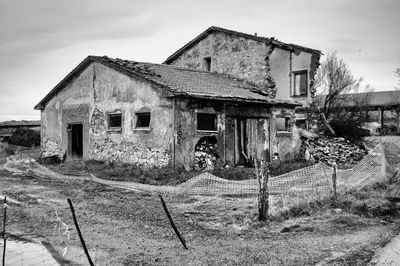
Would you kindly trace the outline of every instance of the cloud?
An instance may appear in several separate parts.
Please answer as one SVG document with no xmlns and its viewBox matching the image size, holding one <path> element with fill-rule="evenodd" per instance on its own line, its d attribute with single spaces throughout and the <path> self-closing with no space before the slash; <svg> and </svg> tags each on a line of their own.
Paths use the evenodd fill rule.
<svg viewBox="0 0 400 266">
<path fill-rule="evenodd" d="M 102 0 L 94 2 L 90 1 L 58 0 L 39 0 L 35 1 L 27 0 L 17 1 L 0 1 L 0 8 L 0 52 L 2 56 L 14 51 L 16 55 L 23 53 L 34 53 L 56 49 L 87 40 L 130 38 L 138 38 L 153 35 L 163 27 L 152 27 L 152 23 L 157 22 L 157 16 L 151 9 L 146 1 L 136 1 L 134 7 L 131 1 L 119 1 L 111 6 L 109 1 Z"/>
</svg>

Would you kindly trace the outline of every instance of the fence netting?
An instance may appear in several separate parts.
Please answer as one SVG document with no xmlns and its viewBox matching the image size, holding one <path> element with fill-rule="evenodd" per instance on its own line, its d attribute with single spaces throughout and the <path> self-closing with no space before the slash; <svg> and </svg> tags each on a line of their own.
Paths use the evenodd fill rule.
<svg viewBox="0 0 400 266">
<path fill-rule="evenodd" d="M 223 179 L 206 172 L 204 172 L 177 186 L 160 186 L 130 182 L 116 181 L 98 178 L 91 174 L 84 176 L 75 176 L 59 174 L 32 160 L 31 152 L 23 151 L 6 158 L 5 169 L 18 175 L 23 175 L 38 178 L 71 182 L 75 180 L 86 180 L 109 186 L 137 192 L 152 194 L 209 196 L 231 195 L 256 198 L 259 190 L 258 180 L 254 179 L 236 181 Z M 37 265 L 80 264 L 87 265 L 87 259 L 83 250 L 72 218 L 71 211 L 65 202 L 59 202 L 57 208 L 46 207 L 45 201 L 33 208 L 24 208 L 25 212 L 40 212 L 43 217 L 43 225 L 46 229 L 46 234 L 39 237 L 33 236 L 39 242 L 34 242 L 11 237 L 7 243 L 7 259 L 8 263 L 26 261 L 19 265 Z M 270 200 L 270 208 L 269 213 L 273 215 L 299 203 L 326 197 L 332 193 L 332 176 L 335 168 L 322 163 L 317 164 L 281 175 L 270 177 L 268 183 L 268 188 Z M 394 171 L 400 169 L 400 165 L 396 164 L 389 165 L 386 159 L 383 144 L 378 144 L 356 165 L 352 168 L 347 170 L 337 170 L 337 186 L 339 191 L 362 187 L 387 178 L 389 171 Z M 104 252 L 104 247 L 99 248 L 87 241 L 89 251 L 95 263 L 100 262 L 111 255 Z M 7 216 L 25 215 L 27 217 L 35 217 L 27 213 L 15 213 L 12 205 L 20 205 L 29 204 L 29 202 L 13 202 L 11 198 L 7 212 Z M 100 230 L 99 226 L 85 224 L 83 233 L 87 237 L 96 237 L 96 230 Z M 29 232 L 34 232 L 34 228 L 25 228 L 24 236 Z M 0 255 L 3 251 L 2 239 L 0 239 Z M 4 219 L 0 210 L 0 222 Z M 19 231 L 11 226 L 10 230 Z"/>
<path fill-rule="evenodd" d="M 98 178 L 92 174 L 85 176 L 76 176 L 57 173 L 30 159 L 26 153 L 10 156 L 7 163 L 4 167 L 8 170 L 15 173 L 29 175 L 42 178 L 65 180 L 80 180 L 85 179 L 102 184 L 139 192 L 161 194 L 192 195 L 224 195 L 249 196 L 258 194 L 258 181 L 254 179 L 235 181 L 220 178 L 207 172 L 204 172 L 176 186 L 162 186 L 145 184 L 133 182 L 116 181 L 112 180 Z M 332 187 L 332 179 L 333 167 L 320 162 L 320 163 L 277 176 L 270 177 L 268 184 L 270 194 L 286 194 L 294 191 L 297 193 L 307 193 L 311 191 L 329 191 Z M 348 188 L 362 186 L 386 177 L 388 167 L 392 169 L 397 168 L 397 164 L 389 166 L 385 158 L 385 153 L 382 144 L 378 144 L 375 148 L 371 149 L 367 155 L 351 169 L 337 171 L 337 181 L 338 187 Z"/>
</svg>

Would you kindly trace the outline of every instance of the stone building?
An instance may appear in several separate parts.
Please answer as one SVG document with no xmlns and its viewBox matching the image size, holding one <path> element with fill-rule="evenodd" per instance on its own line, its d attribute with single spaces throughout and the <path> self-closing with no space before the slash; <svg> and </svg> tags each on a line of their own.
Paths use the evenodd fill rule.
<svg viewBox="0 0 400 266">
<path fill-rule="evenodd" d="M 318 67 L 321 51 L 293 44 L 284 43 L 275 39 L 242 33 L 213 26 L 203 32 L 166 59 L 165 64 L 173 65 L 187 68 L 227 74 L 249 81 L 265 89 L 271 98 L 286 100 L 293 99 L 303 104 L 296 109 L 296 124 L 301 127 L 306 127 L 306 110 L 314 95 L 315 91 L 313 86 L 315 73 Z M 283 124 L 277 125 L 283 128 Z"/>
<path fill-rule="evenodd" d="M 272 156 L 278 156 L 283 159 L 291 158 L 299 145 L 298 135 L 293 130 L 296 102 L 285 100 L 271 99 L 269 87 L 225 74 L 182 68 L 170 65 L 143 63 L 106 57 L 88 56 L 47 94 L 34 108 L 41 111 L 41 133 L 43 156 L 78 156 L 87 159 L 160 167 L 169 166 L 184 167 L 185 169 L 202 168 L 215 163 L 235 165 L 251 164 L 254 158 L 267 160 Z M 277 121 L 281 121 L 285 126 L 285 132 L 277 132 Z"/>
</svg>

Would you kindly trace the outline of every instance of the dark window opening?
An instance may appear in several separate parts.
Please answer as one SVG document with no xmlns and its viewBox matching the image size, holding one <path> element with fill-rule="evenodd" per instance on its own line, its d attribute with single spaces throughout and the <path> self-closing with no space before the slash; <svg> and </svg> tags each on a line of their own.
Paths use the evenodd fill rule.
<svg viewBox="0 0 400 266">
<path fill-rule="evenodd" d="M 204 69 L 207 71 L 211 71 L 211 57 L 205 57 L 204 60 Z"/>
<path fill-rule="evenodd" d="M 216 114 L 200 113 L 198 113 L 197 116 L 197 130 L 214 131 L 216 131 Z"/>
<path fill-rule="evenodd" d="M 298 128 L 307 129 L 307 127 L 306 120 L 296 120 L 296 125 Z"/>
<path fill-rule="evenodd" d="M 307 71 L 303 71 L 299 72 L 294 72 L 294 83 L 293 96 L 307 96 L 308 80 L 307 75 Z"/>
<path fill-rule="evenodd" d="M 121 128 L 122 122 L 122 114 L 120 113 L 112 113 L 110 114 L 109 115 L 109 128 Z"/>
<path fill-rule="evenodd" d="M 136 128 L 149 128 L 150 124 L 150 119 L 151 117 L 149 112 L 147 113 L 136 113 L 137 119 L 136 124 Z"/>
</svg>

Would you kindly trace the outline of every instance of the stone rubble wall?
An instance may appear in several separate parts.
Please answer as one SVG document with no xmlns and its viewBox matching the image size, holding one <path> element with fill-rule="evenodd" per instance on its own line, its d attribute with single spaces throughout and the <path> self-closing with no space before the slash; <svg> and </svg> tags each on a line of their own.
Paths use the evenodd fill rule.
<svg viewBox="0 0 400 266">
<path fill-rule="evenodd" d="M 270 68 L 269 57 L 274 49 L 263 43 L 224 33 L 216 32 L 206 37 L 193 47 L 184 52 L 185 53 L 169 64 L 187 68 L 201 70 L 205 70 L 204 57 L 211 57 L 211 71 L 224 74 L 228 74 L 248 81 L 260 86 L 274 98 L 276 91 L 275 83 L 270 75 Z"/>
<path fill-rule="evenodd" d="M 164 167 L 169 165 L 171 161 L 171 157 L 168 151 L 162 149 L 140 146 L 134 143 L 124 141 L 119 144 L 109 138 L 106 138 L 102 140 L 98 139 L 93 143 L 89 153 L 89 158 L 94 160 L 103 161 L 113 164 L 118 163 L 127 163 L 137 165 L 153 167 Z"/>
<path fill-rule="evenodd" d="M 61 147 L 60 141 L 54 138 L 49 138 L 45 140 L 44 141 L 43 147 L 42 149 L 43 151 L 41 155 L 42 158 L 50 157 L 55 156 L 60 158 L 61 159 L 63 158 L 64 154 L 64 153 Z"/>
</svg>

